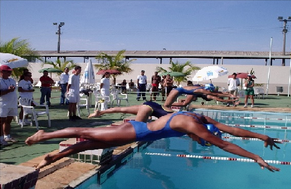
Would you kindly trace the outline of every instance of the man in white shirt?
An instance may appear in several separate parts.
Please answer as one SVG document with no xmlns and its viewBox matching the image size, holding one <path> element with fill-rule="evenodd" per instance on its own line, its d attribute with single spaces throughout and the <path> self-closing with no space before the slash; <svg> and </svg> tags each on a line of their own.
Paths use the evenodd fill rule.
<svg viewBox="0 0 291 189">
<path fill-rule="evenodd" d="M 67 66 L 64 70 L 64 71 L 60 76 L 60 81 L 59 81 L 61 93 L 60 101 L 60 105 L 64 105 L 64 104 L 68 105 L 69 103 L 68 99 L 65 96 L 67 88 L 69 77 L 70 75 L 68 74 L 69 70 L 69 69 Z"/>
<path fill-rule="evenodd" d="M 229 93 L 235 95 L 233 96 L 237 96 L 238 92 L 238 86 L 240 86 L 240 82 L 238 78 L 236 78 L 237 74 L 235 73 L 233 73 L 232 76 L 232 78 L 228 78 L 228 83 L 227 81 L 228 87 L 228 89 Z M 229 104 L 226 105 L 229 106 Z M 230 97 L 229 98 L 230 100 Z"/>
<path fill-rule="evenodd" d="M 143 100 L 146 100 L 145 91 L 146 93 L 147 80 L 147 76 L 143 74 L 146 72 L 143 70 L 141 70 L 141 75 L 138 75 L 137 78 L 137 85 L 138 89 L 137 98 L 136 98 L 139 102 L 141 95 L 143 98 Z"/>
<path fill-rule="evenodd" d="M 69 101 L 69 105 L 68 109 L 69 113 L 69 120 L 73 121 L 82 119 L 78 116 L 76 116 L 76 106 L 80 99 L 79 91 L 80 89 L 80 78 L 79 74 L 81 73 L 81 68 L 80 66 L 76 66 L 74 69 L 74 74 L 70 75 L 68 82 L 67 91 L 67 97 Z"/>
<path fill-rule="evenodd" d="M 17 142 L 10 135 L 11 126 L 11 122 L 13 118 L 13 117 L 18 115 L 17 101 L 16 84 L 15 80 L 11 78 L 10 78 L 12 71 L 10 67 L 6 65 L 2 65 L 1 67 L 0 65 L 0 143 L 2 147 L 9 145 L 8 142 Z"/>
</svg>

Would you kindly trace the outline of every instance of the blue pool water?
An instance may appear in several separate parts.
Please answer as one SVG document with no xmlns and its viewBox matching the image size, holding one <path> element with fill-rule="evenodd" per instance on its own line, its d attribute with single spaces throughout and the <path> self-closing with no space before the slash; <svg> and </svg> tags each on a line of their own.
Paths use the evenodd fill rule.
<svg viewBox="0 0 291 189">
<path fill-rule="evenodd" d="M 100 186 L 96 183 L 91 183 L 87 188 L 96 188 L 103 189 L 112 188 L 116 189 L 133 188 L 143 189 L 154 188 L 181 189 L 197 188 L 206 189 L 267 189 L 271 188 L 286 189 L 290 189 L 291 185 L 291 165 L 287 165 L 271 164 L 281 169 L 281 171 L 273 173 L 267 170 L 261 170 L 258 164 L 250 162 L 227 161 L 200 159 L 181 157 L 177 157 L 178 154 L 189 155 L 196 155 L 216 157 L 240 157 L 235 155 L 228 153 L 214 146 L 208 147 L 203 147 L 184 136 L 185 137 L 162 139 L 154 142 L 142 151 L 135 153 L 129 161 L 118 169 L 105 181 Z M 232 112 L 206 110 L 195 110 L 222 122 L 231 125 L 236 125 L 245 129 L 250 130 L 289 141 L 291 138 L 291 114 L 272 114 L 260 112 Z M 290 142 L 286 142 L 280 145 L 281 149 L 274 149 L 264 148 L 262 141 L 243 140 L 236 138 L 231 138 L 226 140 L 236 144 L 249 151 L 259 155 L 266 160 L 276 160 L 286 162 L 291 162 L 291 153 Z"/>
</svg>

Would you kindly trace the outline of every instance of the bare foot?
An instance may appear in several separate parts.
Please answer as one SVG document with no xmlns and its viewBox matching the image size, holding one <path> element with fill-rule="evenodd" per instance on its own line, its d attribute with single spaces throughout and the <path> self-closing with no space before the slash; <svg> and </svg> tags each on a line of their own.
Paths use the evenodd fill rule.
<svg viewBox="0 0 291 189">
<path fill-rule="evenodd" d="M 31 145 L 36 143 L 40 141 L 41 139 L 42 134 L 43 136 L 44 131 L 42 130 L 40 130 L 33 135 L 29 137 L 25 140 L 25 142 L 27 145 Z"/>
<path fill-rule="evenodd" d="M 88 116 L 88 118 L 96 117 L 100 117 L 102 115 L 101 112 L 102 111 L 97 110 L 96 111 Z"/>
<path fill-rule="evenodd" d="M 235 106 L 239 105 L 240 101 L 236 101 L 238 102 L 234 102 L 234 106 Z"/>
<path fill-rule="evenodd" d="M 49 155 L 51 154 L 47 154 L 41 162 L 37 165 L 36 169 L 40 169 L 52 163 L 52 161 L 53 161 L 51 156 Z"/>
</svg>

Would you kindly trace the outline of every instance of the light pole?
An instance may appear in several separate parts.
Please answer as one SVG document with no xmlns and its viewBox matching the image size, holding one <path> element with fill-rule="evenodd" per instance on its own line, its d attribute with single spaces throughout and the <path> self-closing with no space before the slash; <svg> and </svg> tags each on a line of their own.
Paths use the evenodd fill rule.
<svg viewBox="0 0 291 189">
<path fill-rule="evenodd" d="M 59 25 L 58 24 L 59 23 L 53 23 L 53 25 L 57 25 L 58 25 L 58 30 L 57 30 L 56 34 L 58 35 L 58 39 L 57 52 L 60 53 L 60 39 L 61 31 L 61 27 L 65 25 L 65 23 L 64 22 L 60 22 Z"/>
<path fill-rule="evenodd" d="M 291 21 L 291 16 L 288 17 L 288 19 L 284 19 L 282 18 L 284 17 L 280 16 L 279 15 L 278 20 L 283 22 L 283 31 L 282 29 L 283 35 L 283 49 L 282 54 L 285 55 L 286 38 L 286 34 L 288 31 L 287 26 L 287 22 L 290 21 Z M 285 66 L 285 59 L 282 59 L 282 66 Z"/>
</svg>

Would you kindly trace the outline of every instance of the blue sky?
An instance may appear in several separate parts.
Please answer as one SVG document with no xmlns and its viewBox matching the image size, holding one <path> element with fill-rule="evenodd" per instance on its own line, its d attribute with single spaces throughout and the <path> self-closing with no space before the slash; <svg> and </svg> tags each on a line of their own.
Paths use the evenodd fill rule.
<svg viewBox="0 0 291 189">
<path fill-rule="evenodd" d="M 52 24 L 56 22 L 66 22 L 62 28 L 61 43 L 61 50 L 161 50 L 165 48 L 169 50 L 232 50 L 255 51 L 269 51 L 270 38 L 273 38 L 273 51 L 282 51 L 283 43 L 283 36 L 282 32 L 283 22 L 279 22 L 277 17 L 282 16 L 287 19 L 291 14 L 291 1 L 216 1 L 168 1 L 164 0 L 156 1 L 151 0 L 143 1 L 132 0 L 128 1 L 96 1 L 90 0 L 58 1 L 52 0 L 48 1 L 42 0 L 35 1 L 15 0 L 0 0 L 0 32 L 1 42 L 6 42 L 15 37 L 28 40 L 32 48 L 39 50 L 57 50 L 57 27 Z M 291 29 L 287 34 L 286 51 L 291 51 Z M 290 30 L 291 22 L 287 22 Z"/>
</svg>

